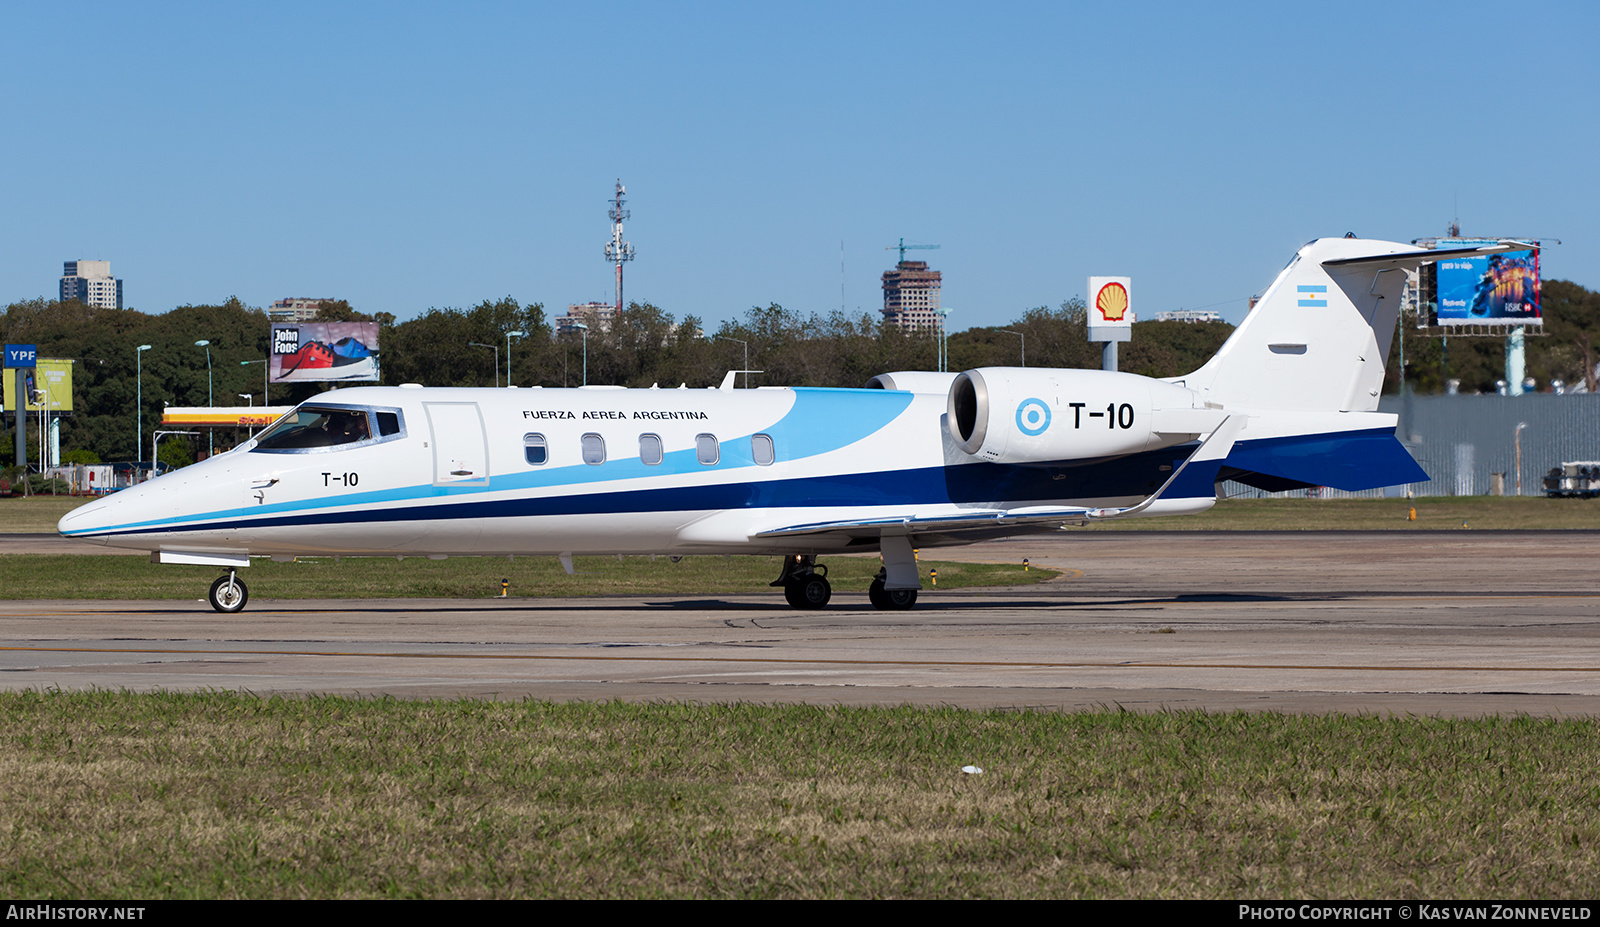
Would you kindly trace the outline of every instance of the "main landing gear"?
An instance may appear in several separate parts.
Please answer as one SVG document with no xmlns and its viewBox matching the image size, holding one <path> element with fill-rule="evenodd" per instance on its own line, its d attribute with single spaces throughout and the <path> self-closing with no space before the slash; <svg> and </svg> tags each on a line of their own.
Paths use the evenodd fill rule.
<svg viewBox="0 0 1600 927">
<path fill-rule="evenodd" d="M 237 578 L 236 571 L 230 570 L 228 575 L 219 578 L 210 586 L 209 601 L 215 610 L 222 613 L 236 613 L 242 611 L 248 600 L 248 590 L 243 581 Z"/>
<path fill-rule="evenodd" d="M 789 605 L 798 609 L 820 609 L 827 605 L 831 597 L 831 586 L 826 577 L 826 566 L 815 563 L 815 555 L 796 554 L 785 557 L 780 577 L 769 585 L 783 588 Z M 908 610 L 914 606 L 918 597 L 918 589 L 886 589 L 888 570 L 886 566 L 878 574 L 869 588 L 869 599 L 873 606 L 881 610 Z"/>
<path fill-rule="evenodd" d="M 918 596 L 918 590 L 912 589 L 890 590 L 886 589 L 887 569 L 882 569 L 869 587 L 869 599 L 874 606 L 881 610 L 908 610 L 914 606 Z"/>
<path fill-rule="evenodd" d="M 779 577 L 769 585 L 784 588 L 786 599 L 791 606 L 798 609 L 819 609 L 827 605 L 831 597 L 831 586 L 826 577 L 826 566 L 816 564 L 814 555 L 795 554 L 784 558 L 782 570 Z"/>
</svg>

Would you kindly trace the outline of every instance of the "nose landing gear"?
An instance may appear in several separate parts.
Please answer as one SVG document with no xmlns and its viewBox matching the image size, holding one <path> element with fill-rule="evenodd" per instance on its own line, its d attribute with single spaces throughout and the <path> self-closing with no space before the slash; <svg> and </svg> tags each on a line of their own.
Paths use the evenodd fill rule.
<svg viewBox="0 0 1600 927">
<path fill-rule="evenodd" d="M 215 610 L 222 613 L 236 613 L 242 610 L 248 601 L 248 590 L 243 581 L 237 578 L 236 571 L 230 570 L 229 574 L 219 578 L 210 586 L 209 597 L 210 603 Z"/>
</svg>

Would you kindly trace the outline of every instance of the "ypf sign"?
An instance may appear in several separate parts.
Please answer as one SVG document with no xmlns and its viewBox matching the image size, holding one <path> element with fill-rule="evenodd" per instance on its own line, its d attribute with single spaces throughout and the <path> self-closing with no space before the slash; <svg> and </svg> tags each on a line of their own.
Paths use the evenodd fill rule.
<svg viewBox="0 0 1600 927">
<path fill-rule="evenodd" d="M 1091 342 L 1119 342 L 1131 340 L 1131 325 L 1134 319 L 1130 299 L 1131 277 L 1089 277 L 1089 293 L 1087 309 L 1087 340 Z"/>
<path fill-rule="evenodd" d="M 33 376 L 24 372 L 37 366 L 37 345 L 4 345 L 4 369 L 15 369 L 15 384 L 13 396 L 27 397 L 28 393 L 28 385 L 25 381 Z M 19 411 L 14 417 L 16 424 L 15 446 L 16 450 L 16 465 L 25 467 L 27 463 L 26 450 L 26 415 Z M 15 399 L 15 409 L 26 410 L 26 398 Z"/>
<path fill-rule="evenodd" d="M 8 345 L 4 347 L 4 367 L 8 369 L 15 368 L 31 368 L 37 366 L 37 345 Z"/>
</svg>

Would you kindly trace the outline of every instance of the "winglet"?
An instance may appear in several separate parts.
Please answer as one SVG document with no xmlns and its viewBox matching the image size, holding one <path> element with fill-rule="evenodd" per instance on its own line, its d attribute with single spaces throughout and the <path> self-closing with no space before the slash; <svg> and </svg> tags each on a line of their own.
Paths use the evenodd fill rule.
<svg viewBox="0 0 1600 927">
<path fill-rule="evenodd" d="M 1226 417 L 1190 457 L 1182 463 L 1156 492 L 1132 507 L 1120 509 L 1096 509 L 1088 512 L 1087 517 L 1091 520 L 1106 520 L 1139 515 L 1171 491 L 1174 498 L 1193 498 L 1204 496 L 1214 499 L 1216 477 L 1245 424 L 1246 416 L 1234 414 Z"/>
<path fill-rule="evenodd" d="M 724 391 L 730 391 L 734 389 L 735 380 L 737 375 L 740 371 L 734 370 L 729 370 L 726 375 L 719 388 Z"/>
</svg>

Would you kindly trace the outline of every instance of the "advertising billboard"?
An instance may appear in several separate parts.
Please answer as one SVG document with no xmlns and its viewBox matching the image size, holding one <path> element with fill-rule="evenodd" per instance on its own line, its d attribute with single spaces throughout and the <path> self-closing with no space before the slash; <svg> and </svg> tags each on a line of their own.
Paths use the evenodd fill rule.
<svg viewBox="0 0 1600 927">
<path fill-rule="evenodd" d="M 1491 325 L 1506 326 L 1541 325 L 1539 264 L 1537 251 L 1513 251 L 1496 254 L 1443 260 L 1436 263 L 1437 323 L 1442 326 L 1459 325 Z M 1440 239 L 1435 246 L 1440 250 L 1496 243 L 1494 239 Z"/>
<path fill-rule="evenodd" d="M 27 398 L 26 412 L 34 413 L 41 410 L 41 399 L 46 412 L 68 414 L 73 413 L 72 367 L 74 361 L 38 358 L 32 368 L 24 372 L 24 389 L 32 393 Z M 17 407 L 15 384 L 16 378 L 14 374 L 4 375 L 3 399 L 4 409 L 14 411 Z"/>
<path fill-rule="evenodd" d="M 379 322 L 336 322 L 332 323 L 292 323 L 271 325 L 270 382 L 351 381 L 379 381 L 378 346 Z"/>
</svg>

